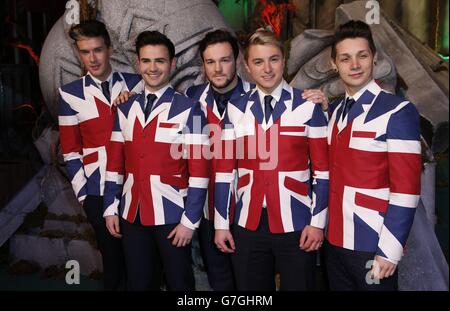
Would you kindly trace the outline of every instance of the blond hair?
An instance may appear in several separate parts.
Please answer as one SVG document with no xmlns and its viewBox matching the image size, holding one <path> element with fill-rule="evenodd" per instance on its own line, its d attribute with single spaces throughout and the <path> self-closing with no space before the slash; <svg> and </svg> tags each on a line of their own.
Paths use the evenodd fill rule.
<svg viewBox="0 0 450 311">
<path fill-rule="evenodd" d="M 284 49 L 283 45 L 275 35 L 270 26 L 266 26 L 268 27 L 257 29 L 249 38 L 245 47 L 244 53 L 245 61 L 247 61 L 249 56 L 248 54 L 249 50 L 252 45 L 273 45 L 277 47 L 281 50 L 283 57 L 284 55 Z"/>
</svg>

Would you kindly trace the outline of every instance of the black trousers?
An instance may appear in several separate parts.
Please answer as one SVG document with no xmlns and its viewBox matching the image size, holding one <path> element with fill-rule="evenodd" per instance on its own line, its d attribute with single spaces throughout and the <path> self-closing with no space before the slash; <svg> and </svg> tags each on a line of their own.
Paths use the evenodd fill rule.
<svg viewBox="0 0 450 311">
<path fill-rule="evenodd" d="M 271 291 L 275 290 L 275 272 L 280 273 L 280 290 L 315 290 L 315 258 L 316 252 L 305 252 L 299 248 L 299 243 L 301 232 L 298 231 L 289 233 L 274 234 L 269 231 L 267 211 L 263 209 L 259 226 L 256 231 L 251 231 L 237 225 L 234 225 L 232 230 L 236 248 L 235 252 L 231 256 L 238 290 L 249 291 Z"/>
<path fill-rule="evenodd" d="M 103 281 L 105 290 L 126 290 L 126 275 L 124 255 L 122 243 L 122 240 L 114 237 L 107 231 L 105 220 L 103 216 L 103 197 L 99 196 L 94 196 L 88 195 L 83 203 L 83 207 L 87 217 L 94 230 L 99 250 L 102 256 L 103 270 Z"/>
<path fill-rule="evenodd" d="M 121 218 L 120 227 L 122 232 L 126 263 L 128 280 L 128 289 L 134 291 L 145 291 L 149 290 L 156 291 L 160 290 L 161 280 L 161 272 L 163 270 L 167 284 L 167 289 L 171 291 L 191 291 L 195 290 L 195 281 L 192 267 L 191 248 L 190 244 L 184 247 L 176 247 L 171 244 L 173 239 L 166 239 L 170 232 L 175 228 L 177 224 L 154 226 L 143 226 L 138 222 L 130 223 Z"/>
<path fill-rule="evenodd" d="M 216 291 L 231 291 L 235 290 L 235 285 L 230 255 L 219 251 L 214 242 L 215 231 L 213 222 L 205 218 L 202 218 L 198 233 L 200 249 L 205 266 L 210 286 Z"/>
<path fill-rule="evenodd" d="M 324 246 L 325 261 L 327 270 L 327 274 L 330 290 L 335 291 L 394 291 L 398 290 L 398 268 L 392 276 L 386 279 L 379 280 L 379 284 L 370 278 L 370 274 L 371 266 L 370 261 L 374 259 L 375 254 L 373 253 L 350 250 L 332 245 L 327 241 L 325 241 Z"/>
</svg>

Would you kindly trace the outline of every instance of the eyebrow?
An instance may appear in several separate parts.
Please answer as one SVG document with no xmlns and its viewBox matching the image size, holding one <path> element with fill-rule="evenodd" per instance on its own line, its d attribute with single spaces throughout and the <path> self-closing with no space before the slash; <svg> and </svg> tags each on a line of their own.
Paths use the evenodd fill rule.
<svg viewBox="0 0 450 311">
<path fill-rule="evenodd" d="M 365 53 L 365 52 L 369 53 L 369 50 L 361 50 L 356 53 L 357 54 Z M 348 53 L 341 53 L 343 54 L 338 54 L 338 56 L 352 56 Z"/>
<path fill-rule="evenodd" d="M 157 61 L 168 61 L 168 59 L 163 57 L 159 57 L 161 58 L 155 58 L 152 60 Z M 141 59 L 140 57 L 141 61 L 145 60 L 149 61 L 153 59 L 149 58 L 142 57 Z"/>
<path fill-rule="evenodd" d="M 270 59 L 276 57 L 280 57 L 282 56 L 278 54 L 274 54 L 266 58 Z M 262 60 L 265 58 L 253 58 L 252 61 L 258 60 Z"/>
<path fill-rule="evenodd" d="M 231 56 L 225 56 L 223 57 L 222 57 L 216 60 L 218 60 L 218 61 L 231 58 Z M 205 58 L 205 61 L 216 61 L 215 59 L 211 58 Z"/>
</svg>

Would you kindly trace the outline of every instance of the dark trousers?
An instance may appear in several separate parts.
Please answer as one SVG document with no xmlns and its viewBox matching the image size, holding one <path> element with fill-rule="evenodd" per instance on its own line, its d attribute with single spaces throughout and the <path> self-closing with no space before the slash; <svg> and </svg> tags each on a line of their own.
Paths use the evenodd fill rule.
<svg viewBox="0 0 450 311">
<path fill-rule="evenodd" d="M 120 227 L 122 231 L 128 279 L 128 289 L 135 291 L 153 290 L 155 291 L 160 290 L 161 278 L 161 270 L 163 270 L 167 284 L 167 289 L 171 291 L 191 291 L 195 290 L 195 281 L 192 267 L 191 250 L 190 244 L 184 247 L 176 247 L 171 244 L 173 239 L 166 239 L 170 232 L 175 228 L 177 224 L 154 226 L 144 226 L 139 223 L 130 223 L 121 219 Z"/>
<path fill-rule="evenodd" d="M 87 217 L 94 230 L 98 247 L 102 256 L 103 270 L 103 281 L 105 290 L 124 290 L 126 287 L 126 274 L 122 240 L 114 237 L 107 231 L 105 220 L 103 216 L 103 197 L 99 196 L 94 196 L 88 195 L 83 203 L 83 207 Z"/>
<path fill-rule="evenodd" d="M 231 291 L 235 290 L 235 285 L 230 255 L 219 251 L 214 242 L 215 229 L 213 221 L 202 218 L 198 233 L 200 248 L 203 261 L 205 265 L 209 283 L 212 288 L 217 291 Z"/>
<path fill-rule="evenodd" d="M 330 290 L 335 291 L 394 291 L 398 290 L 398 268 L 392 276 L 386 279 L 379 280 L 379 284 L 375 283 L 370 277 L 371 266 L 370 261 L 374 259 L 375 254 L 373 253 L 350 250 L 332 245 L 327 240 L 324 244 L 325 248 L 325 260 Z"/>
<path fill-rule="evenodd" d="M 236 249 L 231 257 L 235 274 L 237 289 L 248 291 L 271 291 L 275 290 L 275 272 L 280 273 L 280 290 L 315 290 L 315 252 L 305 252 L 299 248 L 299 243 L 301 232 L 298 231 L 289 233 L 274 234 L 269 231 L 267 213 L 266 209 L 263 209 L 259 226 L 256 231 L 251 231 L 237 225 L 232 228 Z"/>
</svg>

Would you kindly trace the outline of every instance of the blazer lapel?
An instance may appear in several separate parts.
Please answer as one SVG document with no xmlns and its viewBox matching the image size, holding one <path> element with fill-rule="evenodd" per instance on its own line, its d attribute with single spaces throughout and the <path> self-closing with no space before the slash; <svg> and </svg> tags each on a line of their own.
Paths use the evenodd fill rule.
<svg viewBox="0 0 450 311">
<path fill-rule="evenodd" d="M 368 90 L 366 90 L 357 100 L 349 111 L 346 120 L 345 119 L 343 123 L 341 119 L 342 110 L 344 105 L 344 102 L 341 104 L 339 116 L 339 120 L 342 122 L 341 128 L 339 132 L 343 130 L 343 129 L 347 127 L 347 125 L 351 124 L 353 120 L 362 114 L 365 110 L 363 106 L 368 105 L 370 105 L 375 97 L 373 93 Z"/>
<path fill-rule="evenodd" d="M 255 90 L 249 99 L 249 102 L 253 102 L 252 106 L 250 108 L 255 118 L 260 126 L 263 126 L 263 123 L 264 113 L 262 109 L 259 97 L 258 92 Z"/>
<path fill-rule="evenodd" d="M 125 83 L 124 79 L 121 76 L 118 72 L 114 72 L 112 78 L 112 82 L 111 101 L 112 102 L 117 98 L 123 89 L 123 86 Z"/>
<path fill-rule="evenodd" d="M 272 118 L 273 122 L 269 122 L 269 124 L 268 128 L 277 122 L 277 121 L 281 116 L 286 109 L 286 105 L 285 102 L 291 100 L 292 98 L 291 92 L 290 92 L 283 88 L 281 96 L 279 102 L 276 103 L 272 113 Z"/>
<path fill-rule="evenodd" d="M 110 102 L 106 99 L 102 92 L 89 74 L 88 73 L 85 77 L 85 85 L 84 83 L 85 89 L 85 94 L 88 94 L 98 99 L 108 106 L 110 106 Z"/>
<path fill-rule="evenodd" d="M 146 121 L 145 125 L 147 126 L 151 121 L 163 111 L 170 107 L 173 97 L 175 90 L 171 87 L 169 87 L 157 101 L 154 105 L 151 112 L 149 117 Z"/>
<path fill-rule="evenodd" d="M 140 109 L 139 114 L 138 112 L 137 117 L 142 127 L 143 128 L 144 128 L 146 124 L 145 119 L 144 109 L 145 107 L 145 94 L 144 92 L 140 94 L 139 95 L 136 100 L 138 102 Z"/>
<path fill-rule="evenodd" d="M 223 118 L 222 117 L 219 112 L 218 107 L 218 105 L 215 100 L 213 93 L 213 91 L 210 84 L 208 84 L 208 85 L 205 89 L 200 100 L 200 101 L 204 100 L 204 101 L 213 113 L 218 120 L 220 120 Z"/>
</svg>

